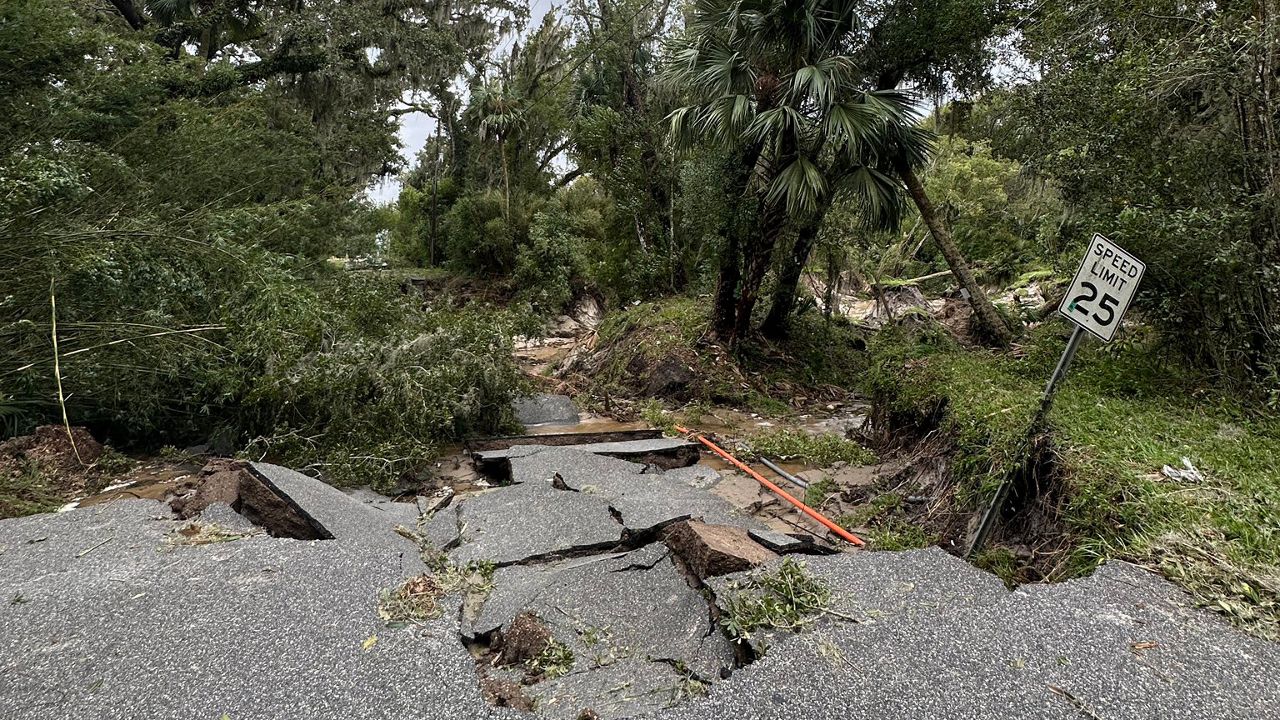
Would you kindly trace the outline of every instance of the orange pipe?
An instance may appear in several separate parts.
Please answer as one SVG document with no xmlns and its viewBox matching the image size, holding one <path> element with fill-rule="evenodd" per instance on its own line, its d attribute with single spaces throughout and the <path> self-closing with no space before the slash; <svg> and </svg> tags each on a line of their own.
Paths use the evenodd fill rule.
<svg viewBox="0 0 1280 720">
<path fill-rule="evenodd" d="M 752 477 L 758 482 L 843 539 L 856 546 L 865 546 L 864 541 L 844 529 L 815 510 L 801 502 L 745 464 L 734 457 L 700 434 L 693 433 L 686 428 L 676 425 L 675 429 L 679 432 L 691 435 L 715 453 Z"/>
</svg>

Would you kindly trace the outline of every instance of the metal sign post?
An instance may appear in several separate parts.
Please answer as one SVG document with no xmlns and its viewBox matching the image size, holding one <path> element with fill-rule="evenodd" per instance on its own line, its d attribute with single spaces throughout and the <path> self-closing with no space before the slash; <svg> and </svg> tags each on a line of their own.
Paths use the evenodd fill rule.
<svg viewBox="0 0 1280 720">
<path fill-rule="evenodd" d="M 1032 425 L 1039 425 L 1047 415 L 1050 408 L 1059 383 L 1065 376 L 1080 344 L 1087 331 L 1083 327 L 1077 326 L 1074 330 L 1063 353 L 1058 362 L 1045 388 L 1038 413 Z"/>
<path fill-rule="evenodd" d="M 1064 379 L 1086 331 L 1104 342 L 1111 342 L 1132 301 L 1146 268 L 1144 263 L 1100 234 L 1095 234 L 1059 308 L 1059 313 L 1076 326 L 1046 386 L 1037 412 L 1028 430 L 1023 447 L 1024 462 L 1017 472 L 1024 475 L 1029 472 L 1031 444 L 1046 420 L 1059 384 Z M 984 514 L 968 551 L 969 557 L 981 550 L 1002 507 L 1014 474 L 1010 474 L 1002 481 Z"/>
</svg>

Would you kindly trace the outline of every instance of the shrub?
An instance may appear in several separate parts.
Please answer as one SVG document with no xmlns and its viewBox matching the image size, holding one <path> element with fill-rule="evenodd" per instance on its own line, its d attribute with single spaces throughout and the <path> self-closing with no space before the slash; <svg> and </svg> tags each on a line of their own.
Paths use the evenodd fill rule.
<svg viewBox="0 0 1280 720">
<path fill-rule="evenodd" d="M 522 207 L 515 203 L 508 217 L 503 195 L 500 191 L 490 190 L 462 196 L 444 217 L 444 232 L 446 251 L 449 263 L 457 269 L 477 274 L 508 273 L 514 266 L 518 246 L 528 234 L 528 221 L 524 219 Z"/>
</svg>

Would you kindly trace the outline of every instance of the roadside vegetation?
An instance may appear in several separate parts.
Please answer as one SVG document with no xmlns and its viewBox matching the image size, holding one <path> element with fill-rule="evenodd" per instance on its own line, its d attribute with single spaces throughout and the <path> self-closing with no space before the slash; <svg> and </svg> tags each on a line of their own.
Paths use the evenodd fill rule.
<svg viewBox="0 0 1280 720">
<path fill-rule="evenodd" d="M 1012 580 L 1063 579 L 1085 573 L 1107 558 L 1122 558 L 1156 567 L 1191 590 L 1200 602 L 1270 637 L 1280 634 L 1280 546 L 1277 542 L 1280 500 L 1280 417 L 1231 393 L 1215 389 L 1206 377 L 1172 362 L 1150 342 L 1081 349 L 1069 381 L 1058 392 L 1045 435 L 1032 441 L 1044 455 L 1035 507 L 1019 507 L 1020 518 L 980 561 Z M 868 388 L 877 401 L 886 434 L 941 432 L 951 461 L 951 509 L 976 512 L 998 484 L 1020 468 L 1028 451 L 1026 434 L 1038 406 L 1040 391 L 1066 341 L 1064 328 L 1049 325 L 1029 335 L 1021 356 L 966 350 L 942 334 L 884 333 L 870 350 L 875 364 Z M 928 530 L 955 534 L 957 527 L 934 527 Z M 1023 557 L 1008 557 L 1013 545 Z"/>
</svg>

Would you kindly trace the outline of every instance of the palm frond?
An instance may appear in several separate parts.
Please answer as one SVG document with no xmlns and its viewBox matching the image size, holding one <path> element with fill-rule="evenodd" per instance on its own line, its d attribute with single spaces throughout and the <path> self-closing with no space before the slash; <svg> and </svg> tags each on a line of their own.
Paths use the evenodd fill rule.
<svg viewBox="0 0 1280 720">
<path fill-rule="evenodd" d="M 770 187 L 766 200 L 771 203 L 784 202 L 788 213 L 794 215 L 812 213 L 817 209 L 820 198 L 826 193 L 826 181 L 820 169 L 806 157 L 800 155 L 778 173 Z"/>
<path fill-rule="evenodd" d="M 900 223 L 906 208 L 904 196 L 896 179 L 870 166 L 863 165 L 857 168 L 844 179 L 840 188 L 847 191 L 855 198 L 860 210 L 859 215 L 867 227 L 874 229 L 889 230 L 896 229 Z"/>
</svg>

